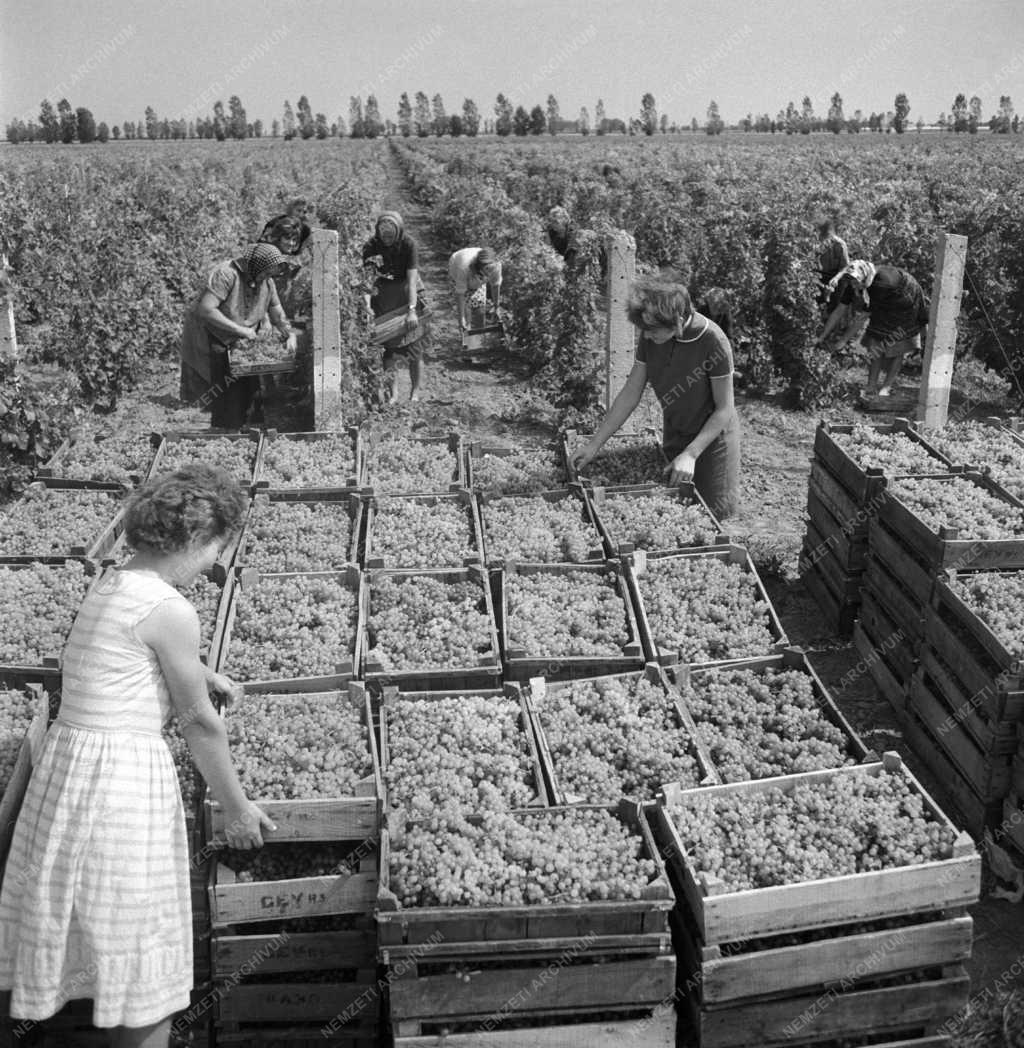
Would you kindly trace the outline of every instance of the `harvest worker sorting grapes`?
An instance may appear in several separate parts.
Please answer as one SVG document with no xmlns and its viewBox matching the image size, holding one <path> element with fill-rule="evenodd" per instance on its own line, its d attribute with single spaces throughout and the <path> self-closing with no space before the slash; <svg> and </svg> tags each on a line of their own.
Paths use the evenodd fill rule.
<svg viewBox="0 0 1024 1048">
<path fill-rule="evenodd" d="M 638 279 L 630 288 L 627 303 L 628 318 L 641 332 L 633 366 L 625 383 L 594 436 L 574 457 L 575 468 L 582 469 L 597 456 L 602 446 L 624 424 L 640 402 L 646 385 L 649 381 L 663 409 L 663 448 L 671 463 L 666 469 L 671 485 L 691 480 L 719 520 L 734 515 L 738 510 L 740 450 L 739 424 L 733 400 L 733 357 L 729 341 L 717 324 L 694 310 L 685 286 L 661 275 Z"/>
<path fill-rule="evenodd" d="M 60 714 L 46 734 L 14 830 L 0 901 L 0 1007 L 14 1018 L 41 1021 L 57 1013 L 71 997 L 93 1000 L 93 1025 L 112 1030 L 112 1044 L 121 1048 L 166 1048 L 172 1013 L 188 1007 L 193 983 L 193 941 L 185 815 L 174 761 L 161 732 L 174 710 L 198 770 L 225 809 L 227 843 L 242 850 L 262 845 L 262 828 L 274 829 L 269 817 L 246 797 L 230 758 L 225 725 L 208 696 L 211 691 L 230 701 L 241 693 L 237 685 L 200 662 L 200 626 L 196 611 L 175 587 L 187 585 L 212 564 L 242 521 L 247 499 L 228 473 L 202 464 L 155 478 L 133 496 L 126 510 L 125 533 L 135 553 L 123 566 L 110 568 L 84 598 L 64 650 Z"/>
<path fill-rule="evenodd" d="M 485 310 L 489 299 L 494 313 L 499 309 L 502 280 L 502 267 L 494 251 L 488 247 L 468 247 L 452 253 L 449 263 L 449 277 L 453 285 L 461 326 L 465 329 L 470 328 L 470 308 Z"/>
</svg>

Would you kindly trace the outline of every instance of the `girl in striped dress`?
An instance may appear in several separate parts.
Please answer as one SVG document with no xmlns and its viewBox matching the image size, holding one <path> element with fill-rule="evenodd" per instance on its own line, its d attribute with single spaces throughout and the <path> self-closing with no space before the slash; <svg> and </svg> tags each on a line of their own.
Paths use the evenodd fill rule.
<svg viewBox="0 0 1024 1048">
<path fill-rule="evenodd" d="M 175 767 L 160 731 L 174 709 L 199 771 L 227 810 L 229 845 L 248 849 L 262 844 L 261 828 L 272 826 L 265 814 L 245 797 L 230 759 L 224 726 L 207 692 L 234 699 L 240 688 L 200 663 L 198 614 L 174 586 L 188 583 L 213 564 L 226 541 L 239 528 L 246 501 L 234 480 L 221 470 L 196 466 L 156 478 L 133 496 L 126 513 L 126 535 L 136 555 L 101 578 L 83 601 L 64 651 L 61 712 L 48 732 L 18 818 L 0 895 L 0 999 L 9 995 L 12 1018 L 39 1021 L 54 1015 L 69 999 L 92 998 L 94 1026 L 112 1029 L 113 1048 L 167 1048 L 172 1014 L 188 1006 L 192 982 L 192 930 L 185 820 Z"/>
</svg>

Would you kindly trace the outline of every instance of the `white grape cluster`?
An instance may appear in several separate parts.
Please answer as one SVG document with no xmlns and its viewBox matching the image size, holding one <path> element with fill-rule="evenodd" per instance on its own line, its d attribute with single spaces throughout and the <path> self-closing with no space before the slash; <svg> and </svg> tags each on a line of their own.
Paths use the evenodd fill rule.
<svg viewBox="0 0 1024 1048">
<path fill-rule="evenodd" d="M 214 631 L 222 593 L 221 587 L 205 574 L 200 574 L 187 586 L 177 586 L 179 590 L 194 607 L 198 616 L 200 628 L 200 655 L 204 656 L 208 654 Z"/>
<path fill-rule="evenodd" d="M 254 799 L 282 800 L 347 797 L 353 795 L 357 781 L 373 773 L 367 731 L 358 711 L 335 695 L 252 694 L 226 712 L 225 719 L 231 756 L 246 795 Z"/>
<path fill-rule="evenodd" d="M 446 443 L 425 442 L 399 435 L 382 439 L 372 448 L 369 483 L 379 492 L 395 494 L 410 493 L 445 492 L 456 478 L 457 464 Z"/>
<path fill-rule="evenodd" d="M 556 453 L 547 449 L 517 450 L 508 455 L 484 454 L 473 460 L 473 479 L 474 489 L 487 498 L 510 494 L 534 494 L 562 487 L 566 480 L 564 466 Z"/>
<path fill-rule="evenodd" d="M 956 831 L 937 821 L 926 808 L 921 794 L 912 790 L 904 776 L 883 771 L 879 776 L 841 775 L 829 781 L 798 785 L 788 790 L 775 787 L 752 793 L 696 793 L 668 809 L 682 838 L 693 874 L 701 872 L 715 876 L 734 892 L 923 863 L 949 858 Z"/>
<path fill-rule="evenodd" d="M 856 762 L 847 752 L 847 740 L 839 728 L 826 720 L 814 692 L 811 677 L 797 670 L 753 670 L 720 668 L 700 675 L 684 691 L 685 700 L 710 751 L 714 764 L 726 783 L 838 767 Z"/>
<path fill-rule="evenodd" d="M 474 666 L 487 654 L 498 655 L 492 649 L 491 620 L 486 612 L 484 595 L 479 584 L 469 581 L 450 583 L 432 576 L 420 575 L 402 579 L 389 576 L 373 577 L 370 584 L 371 600 L 368 632 L 371 645 L 368 656 L 382 665 L 385 670 L 435 669 Z"/>
<path fill-rule="evenodd" d="M 650 551 L 677 549 L 692 546 L 705 546 L 714 544 L 718 536 L 718 528 L 703 507 L 697 502 L 683 503 L 672 489 L 662 489 L 643 496 L 609 494 L 596 507 L 598 516 L 615 544 L 630 542 L 638 549 Z"/>
<path fill-rule="evenodd" d="M 230 439 L 226 437 L 211 437 L 207 438 L 184 438 L 165 441 L 163 454 L 158 465 L 158 474 L 172 472 L 197 463 L 201 463 L 223 469 L 245 485 L 249 485 L 252 481 L 257 445 L 256 441 L 249 439 Z"/>
<path fill-rule="evenodd" d="M 596 485 L 629 485 L 664 482 L 668 463 L 661 448 L 657 445 L 644 443 L 619 447 L 605 447 L 579 474 Z"/>
<path fill-rule="evenodd" d="M 153 460 L 155 453 L 147 435 L 136 433 L 115 433 L 102 435 L 84 434 L 72 443 L 55 468 L 55 472 L 59 477 L 109 483 L 119 483 L 129 487 L 133 482 L 132 477 L 141 478 L 145 476 Z"/>
<path fill-rule="evenodd" d="M 349 560 L 352 531 L 352 524 L 347 504 L 334 502 L 296 502 L 282 501 L 266 502 L 256 499 L 245 535 L 244 563 L 263 573 L 327 571 L 342 569 Z"/>
<path fill-rule="evenodd" d="M 69 489 L 52 489 L 33 483 L 26 490 L 21 499 L 10 506 L 0 518 L 0 556 L 57 556 L 70 554 L 73 547 L 89 547 L 116 515 L 120 507 L 118 497 L 114 492 Z"/>
<path fill-rule="evenodd" d="M 888 475 L 941 473 L 946 471 L 944 463 L 930 454 L 925 448 L 902 432 L 885 433 L 863 423 L 855 423 L 850 434 L 830 432 L 831 439 L 861 468 L 880 468 Z"/>
<path fill-rule="evenodd" d="M 662 687 L 643 678 L 633 681 L 615 677 L 580 681 L 552 688 L 535 700 L 540 721 L 553 761 L 558 783 L 563 790 L 590 803 L 616 803 L 622 796 L 651 801 L 662 784 L 679 781 L 686 789 L 699 785 L 701 775 L 693 753 L 693 741 L 680 723 L 679 716 Z"/>
<path fill-rule="evenodd" d="M 583 504 L 574 497 L 570 496 L 553 502 L 540 498 L 499 498 L 483 504 L 482 510 L 489 560 L 512 559 L 530 562 L 581 562 L 587 560 L 590 552 L 601 548 L 600 536 L 592 524 L 583 520 Z"/>
<path fill-rule="evenodd" d="M 508 573 L 505 578 L 508 621 L 508 647 L 522 649 L 529 657 L 552 656 L 620 655 L 629 639 L 626 610 L 623 598 L 616 584 L 616 576 L 610 573 L 568 571 L 530 574 Z"/>
<path fill-rule="evenodd" d="M 652 636 L 659 648 L 681 653 L 683 662 L 698 663 L 772 654 L 774 640 L 769 625 L 769 605 L 761 595 L 754 575 L 743 570 L 743 565 L 730 563 L 709 556 L 648 562 L 648 570 L 639 576 L 638 582 Z"/>
<path fill-rule="evenodd" d="M 202 779 L 192 759 L 190 750 L 176 720 L 173 720 L 163 728 L 163 738 L 171 753 L 176 769 L 184 807 L 188 813 L 194 810 L 204 788 Z"/>
<path fill-rule="evenodd" d="M 991 494 L 981 487 L 962 477 L 955 476 L 947 480 L 924 478 L 906 478 L 890 482 L 889 490 L 933 532 L 945 527 L 959 529 L 958 538 L 972 540 L 996 540 L 1024 536 L 1024 511 Z"/>
<path fill-rule="evenodd" d="M 470 524 L 469 508 L 457 501 L 445 500 L 432 503 L 404 498 L 379 499 L 375 508 L 369 541 L 368 556 L 382 559 L 385 568 L 415 568 L 460 566 L 470 557 L 480 557 L 474 547 Z"/>
<path fill-rule="evenodd" d="M 27 691 L 18 689 L 0 689 L 0 798 L 2 798 L 12 775 L 19 756 L 23 740 L 37 708 L 37 698 Z"/>
<path fill-rule="evenodd" d="M 32 563 L 22 567 L 0 565 L 0 665 L 41 666 L 44 658 L 60 656 L 90 581 L 82 562 L 70 561 L 63 564 L 51 565 Z"/>
<path fill-rule="evenodd" d="M 638 899 L 657 870 L 653 861 L 641 856 L 641 840 L 610 812 L 604 809 L 564 808 L 527 813 L 488 812 L 483 815 L 479 826 L 455 815 L 435 817 L 413 824 L 392 846 L 390 868 L 391 889 L 404 907 L 514 905 L 534 905 Z"/>
<path fill-rule="evenodd" d="M 240 883 L 249 883 L 318 877 L 347 876 L 352 871 L 349 859 L 351 846 L 346 844 L 324 843 L 269 843 L 260 849 L 241 851 L 226 848 L 217 852 L 218 863 L 232 870 Z"/>
<path fill-rule="evenodd" d="M 431 815 L 441 809 L 455 808 L 473 812 L 525 807 L 537 796 L 528 747 L 520 721 L 520 703 L 504 697 L 465 696 L 420 701 L 401 699 L 386 707 L 388 739 L 388 767 L 385 773 L 391 801 L 408 809 L 413 818 Z"/>
<path fill-rule="evenodd" d="M 1024 622 L 1024 572 L 980 572 L 959 576 L 952 584 L 952 589 L 969 608 L 984 622 L 1013 658 L 1024 658 L 1024 634 L 1021 629 Z"/>
<path fill-rule="evenodd" d="M 353 439 L 346 433 L 308 440 L 298 440 L 279 438 L 268 441 L 265 445 L 258 479 L 267 482 L 271 488 L 320 488 L 345 487 L 356 475 Z"/>
<path fill-rule="evenodd" d="M 295 354 L 287 350 L 286 345 L 275 335 L 237 342 L 231 347 L 230 356 L 232 366 L 245 366 L 275 364 L 294 361 Z"/>
<path fill-rule="evenodd" d="M 333 674 L 337 664 L 351 656 L 356 618 L 356 596 L 341 580 L 301 575 L 288 578 L 263 577 L 257 584 L 235 591 L 236 611 L 223 672 L 240 681 L 294 678 Z"/>
<path fill-rule="evenodd" d="M 989 468 L 993 479 L 1015 497 L 1024 499 L 1024 446 L 1012 436 L 996 427 L 973 421 L 949 422 L 940 429 L 926 432 L 927 438 L 939 451 L 956 464 Z"/>
</svg>

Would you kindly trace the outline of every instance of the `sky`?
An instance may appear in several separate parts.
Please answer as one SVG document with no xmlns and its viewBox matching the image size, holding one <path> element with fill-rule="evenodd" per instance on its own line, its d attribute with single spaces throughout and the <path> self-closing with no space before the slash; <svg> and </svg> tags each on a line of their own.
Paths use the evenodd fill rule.
<svg viewBox="0 0 1024 1048">
<path fill-rule="evenodd" d="M 163 118 L 206 116 L 215 101 L 238 93 L 250 120 L 280 117 L 284 102 L 307 94 L 314 113 L 347 117 L 350 96 L 376 94 L 384 117 L 393 119 L 401 91 L 439 93 L 451 113 L 469 96 L 489 118 L 498 91 L 528 109 L 555 94 L 563 117 L 572 118 L 602 97 L 608 117 L 638 115 L 642 95 L 649 90 L 671 121 L 703 120 L 712 98 L 729 124 L 750 112 L 774 113 L 809 94 L 817 113 L 824 115 L 833 90 L 841 93 L 847 113 L 891 110 L 896 92 L 908 94 L 912 121 L 949 111 L 956 92 L 980 95 L 986 120 L 1006 93 L 1024 114 L 1024 0 L 862 0 L 848 4 L 806 0 L 704 0 L 700 4 L 681 0 L 405 0 L 84 0 L 0 0 L 0 121 L 37 118 L 40 100 L 65 98 L 110 124 L 141 119 L 148 104 Z"/>
</svg>

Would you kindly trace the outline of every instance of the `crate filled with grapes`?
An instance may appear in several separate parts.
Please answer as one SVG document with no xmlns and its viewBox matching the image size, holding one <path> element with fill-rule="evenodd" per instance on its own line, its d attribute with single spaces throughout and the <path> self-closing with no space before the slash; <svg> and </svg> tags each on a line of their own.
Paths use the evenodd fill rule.
<svg viewBox="0 0 1024 1048">
<path fill-rule="evenodd" d="M 638 485 L 608 489 L 597 485 L 590 493 L 590 501 L 607 557 L 626 556 L 638 549 L 649 552 L 670 551 L 693 547 L 704 547 L 728 542 L 721 525 L 691 483 L 684 483 L 675 488 L 656 485 Z"/>
<path fill-rule="evenodd" d="M 363 551 L 365 568 L 409 569 L 461 567 L 482 562 L 481 525 L 475 500 L 467 489 L 444 494 L 370 498 L 366 504 L 366 536 Z"/>
<path fill-rule="evenodd" d="M 399 434 L 375 434 L 367 436 L 365 453 L 366 467 L 366 482 L 374 495 L 438 494 L 466 487 L 461 436 L 454 432 L 445 437 L 412 437 Z"/>
<path fill-rule="evenodd" d="M 626 673 L 644 668 L 639 629 L 619 563 L 541 564 L 520 564 L 510 561 L 496 574 L 499 629 L 506 677 L 521 682 L 540 675 L 552 681 L 615 673 Z"/>
<path fill-rule="evenodd" d="M 354 565 L 338 572 L 282 573 L 262 574 L 248 568 L 241 569 L 236 579 L 220 642 L 214 641 L 218 652 L 218 670 L 246 686 L 246 691 L 281 691 L 312 692 L 339 689 L 355 676 L 356 645 L 361 631 L 361 574 Z"/>
<path fill-rule="evenodd" d="M 580 472 L 573 466 L 573 456 L 583 448 L 590 438 L 590 434 L 581 434 L 574 430 L 567 430 L 563 436 L 562 449 L 570 482 L 580 482 L 589 487 L 595 486 L 614 487 L 647 484 L 665 484 L 669 462 L 654 435 L 644 436 L 622 434 L 611 437 L 604 445 L 600 453 Z"/>
<path fill-rule="evenodd" d="M 302 694 L 248 694 L 244 700 L 222 711 L 232 758 L 245 794 L 263 808 L 277 826 L 275 831 L 263 831 L 266 841 L 367 841 L 379 838 L 381 800 L 383 788 L 372 714 L 368 697 L 345 690 Z M 216 843 L 224 842 L 225 818 L 221 804 L 208 795 L 206 805 L 210 839 Z"/>
<path fill-rule="evenodd" d="M 709 752 L 711 766 L 723 782 L 730 783 L 796 773 L 830 769 L 875 759 L 834 702 L 801 648 L 787 648 L 782 654 L 728 666 L 693 671 L 689 666 L 670 667 L 665 671 Z"/>
<path fill-rule="evenodd" d="M 696 549 L 691 552 L 647 554 L 640 550 L 626 559 L 626 575 L 635 604 L 646 658 L 667 665 L 682 663 L 699 666 L 761 658 L 778 653 L 786 643 L 785 634 L 749 555 L 743 547 L 732 545 Z"/>
<path fill-rule="evenodd" d="M 85 431 L 74 433 L 65 440 L 47 462 L 36 471 L 39 478 L 54 478 L 87 486 L 115 484 L 130 487 L 138 485 L 148 477 L 155 455 L 148 433 L 126 432 L 93 433 Z"/>
<path fill-rule="evenodd" d="M 362 482 L 363 464 L 362 436 L 357 426 L 336 432 L 326 431 L 280 433 L 272 429 L 266 431 L 255 474 L 256 490 L 311 492 L 359 488 Z"/>
<path fill-rule="evenodd" d="M 233 431 L 201 430 L 186 431 L 182 430 L 151 434 L 151 442 L 156 450 L 150 476 L 174 471 L 196 463 L 201 463 L 225 470 L 235 478 L 247 494 L 251 491 L 263 439 L 259 430 Z"/>
<path fill-rule="evenodd" d="M 359 658 L 362 676 L 376 692 L 391 684 L 407 691 L 430 691 L 442 688 L 495 688 L 502 672 L 491 592 L 487 574 L 479 565 L 457 569 L 426 569 L 415 571 L 374 570 L 366 573 L 363 594 Z"/>
<path fill-rule="evenodd" d="M 1013 497 L 1024 500 L 1024 436 L 1020 431 L 1018 420 L 1005 421 L 996 417 L 961 421 L 949 421 L 940 428 L 921 430 L 927 439 L 955 465 L 984 470 Z"/>
<path fill-rule="evenodd" d="M 380 699 L 380 750 L 386 794 L 385 810 L 399 809 L 413 818 L 431 817 L 443 811 L 475 813 L 486 810 L 512 810 L 550 802 L 524 698 L 514 686 L 506 685 L 504 690 L 405 692 L 386 687 Z"/>
<path fill-rule="evenodd" d="M 29 484 L 20 498 L 0 511 L 0 558 L 80 557 L 98 559 L 107 556 L 116 544 L 123 530 L 123 487 L 115 484 L 98 485 L 87 489 L 62 480 L 46 479 Z"/>
<path fill-rule="evenodd" d="M 41 684 L 33 683 L 17 685 L 5 680 L 0 673 L 0 882 L 3 877 L 3 866 L 13 834 L 15 824 L 31 774 L 33 753 L 40 750 L 47 728 L 49 695 Z"/>
<path fill-rule="evenodd" d="M 693 787 L 719 782 L 707 748 L 688 711 L 677 703 L 675 692 L 669 689 L 659 667 L 652 663 L 639 672 L 552 683 L 538 677 L 531 681 L 527 700 L 551 794 L 556 805 L 613 803 L 622 797 L 641 802 L 653 802 L 664 782 L 687 782 Z"/>
<path fill-rule="evenodd" d="M 237 568 L 249 568 L 265 574 L 344 570 L 347 565 L 357 563 L 364 510 L 363 500 L 353 490 L 313 491 L 271 491 L 258 493 L 253 500 L 238 542 L 235 564 Z"/>
<path fill-rule="evenodd" d="M 510 495 L 537 495 L 544 491 L 557 490 L 566 486 L 567 480 L 564 457 L 561 451 L 551 447 L 523 448 L 474 442 L 465 448 L 465 471 L 467 484 L 474 493 L 489 498 Z"/>
<path fill-rule="evenodd" d="M 480 511 L 484 532 L 484 550 L 488 567 L 498 567 L 507 560 L 540 563 L 574 563 L 605 560 L 601 537 L 588 501 L 578 484 L 569 488 L 557 489 L 526 496 L 479 496 Z"/>
</svg>

